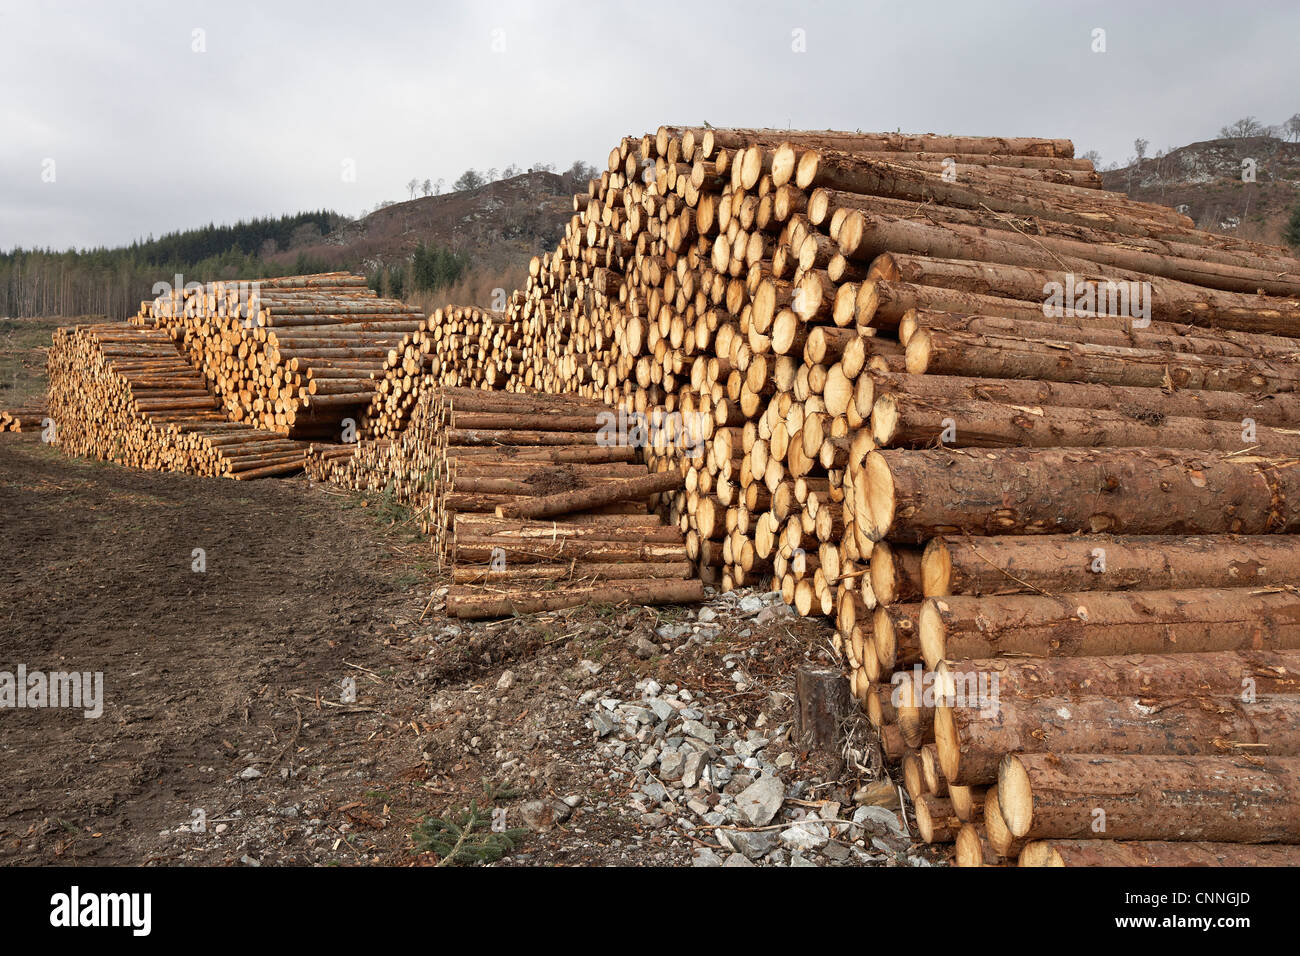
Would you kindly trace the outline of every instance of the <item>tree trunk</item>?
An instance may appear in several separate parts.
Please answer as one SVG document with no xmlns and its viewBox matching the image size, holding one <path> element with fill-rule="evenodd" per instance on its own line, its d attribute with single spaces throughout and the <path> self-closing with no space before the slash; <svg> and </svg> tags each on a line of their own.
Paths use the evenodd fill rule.
<svg viewBox="0 0 1300 956">
<path fill-rule="evenodd" d="M 909 338 L 904 364 L 909 374 L 939 374 L 1034 379 L 1153 388 L 1192 389 L 1254 393 L 1294 392 L 1300 389 L 1300 368 L 1277 361 L 1246 359 L 1052 340 L 1026 340 L 1011 336 L 919 329 Z"/>
<path fill-rule="evenodd" d="M 940 258 L 889 251 L 872 261 L 867 277 L 924 289 L 921 295 L 936 295 L 940 289 L 1029 305 L 1042 322 L 1045 304 L 1053 291 L 1061 297 L 1061 307 L 1073 306 L 1076 311 L 1097 313 L 1088 320 L 1111 319 L 1132 324 L 1128 312 L 1106 314 L 1107 298 L 1089 308 L 1086 294 L 1091 290 L 1112 291 L 1107 283 L 1133 280 L 1097 271 L 1080 274 L 1054 267 L 1038 268 L 990 262 Z M 1215 332 L 1266 333 L 1276 336 L 1295 336 L 1295 322 L 1300 316 L 1300 302 L 1290 299 L 1222 291 L 1172 280 L 1149 277 L 1141 301 L 1150 307 L 1150 319 L 1156 322 L 1213 327 Z M 1006 314 L 999 308 L 970 310 L 999 317 Z M 1031 319 L 1033 312 L 1025 312 L 1009 318 Z"/>
<path fill-rule="evenodd" d="M 548 495 L 496 506 L 497 517 L 513 517 L 534 519 L 557 516 L 621 502 L 638 501 L 655 494 L 681 488 L 685 480 L 680 472 L 662 472 L 635 478 L 620 478 Z"/>
<path fill-rule="evenodd" d="M 930 539 L 921 560 L 921 578 L 924 595 L 1086 591 L 1095 590 L 1251 587 L 1289 584 L 1300 580 L 1300 537 L 1291 535 L 1238 536 L 1234 535 L 1181 536 L 1109 535 L 1008 535 L 980 537 L 953 536 Z"/>
<path fill-rule="evenodd" d="M 915 375 L 872 372 L 871 376 L 876 394 L 891 394 L 936 404 L 966 400 L 993 401 L 1016 405 L 1038 405 L 1110 410 L 1134 418 L 1160 420 L 1171 417 L 1189 417 L 1241 423 L 1248 418 L 1258 424 L 1291 428 L 1300 422 L 1300 395 L 1291 392 L 1264 396 L 1220 391 L 1167 391 L 1163 388 L 1133 387 L 944 375 Z"/>
<path fill-rule="evenodd" d="M 1300 430 L 1182 417 L 1143 416 L 1137 419 L 1116 411 L 961 400 L 940 404 L 919 400 L 902 400 L 888 393 L 878 396 L 871 415 L 872 435 L 881 447 L 927 447 L 941 444 L 950 447 L 1167 447 L 1238 452 L 1246 449 L 1269 456 L 1300 456 Z"/>
<path fill-rule="evenodd" d="M 921 606 L 917 624 L 921 654 L 927 666 L 936 668 L 940 661 L 985 658 L 1010 653 L 1050 657 L 1104 656 L 1113 654 L 1245 650 L 1284 650 L 1300 648 L 1300 595 L 1288 590 L 1224 589 L 1209 588 L 1165 591 L 1089 592 L 1050 595 L 958 596 L 929 598 Z"/>
<path fill-rule="evenodd" d="M 1104 657 L 1027 658 L 994 658 L 939 662 L 935 669 L 935 693 L 944 699 L 960 693 L 970 700 L 979 696 L 980 687 L 991 688 L 996 685 L 999 698 L 1020 701 L 1042 697 L 1127 696 L 1158 699 L 1213 695 L 1247 700 L 1258 695 L 1300 695 L 1300 650 L 1267 651 L 1250 650 L 1196 653 L 1146 654 L 1127 653 Z"/>
<path fill-rule="evenodd" d="M 1300 757 L 1300 696 L 1265 696 L 1244 703 L 1240 692 L 1235 696 L 1196 696 L 1155 701 L 1141 697 L 1075 696 L 1017 700 L 1000 693 L 986 702 L 987 710 L 974 701 L 936 708 L 934 736 L 945 778 L 960 784 L 991 784 L 997 780 L 999 760 L 1007 753 L 1089 753 L 1187 756 L 1241 754 L 1269 757 Z"/>
<path fill-rule="evenodd" d="M 1150 841 L 1125 842 L 1101 839 L 1062 840 L 1052 839 L 1027 843 L 1020 853 L 1019 866 L 1027 867 L 1300 867 L 1300 846 L 1280 844 L 1258 845 L 1231 843 Z"/>
<path fill-rule="evenodd" d="M 917 330 L 924 328 L 943 332 L 1003 336 L 1041 341 L 1074 342 L 1105 346 L 1244 359 L 1259 359 L 1281 363 L 1293 360 L 1300 342 L 1280 336 L 1205 329 L 1154 321 L 1145 327 L 1135 326 L 1135 320 L 1126 316 L 1083 315 L 1070 317 L 1039 317 L 1032 320 L 999 316 L 918 310 L 904 315 L 898 330 L 901 342 L 906 345 Z"/>
<path fill-rule="evenodd" d="M 1012 836 L 1022 839 L 1063 839 L 1160 840 L 1295 844 L 1300 841 L 1300 758 L 1272 758 L 1026 754 L 1006 756 L 1001 766 L 998 785 L 1003 817 Z"/>
<path fill-rule="evenodd" d="M 696 603 L 705 600 L 704 585 L 700 580 L 677 581 L 657 580 L 645 582 L 556 591 L 522 589 L 504 593 L 456 592 L 448 593 L 447 611 L 457 618 L 470 619 L 505 617 L 593 604 L 632 604 L 652 605 Z"/>
<path fill-rule="evenodd" d="M 916 541 L 953 532 L 984 534 L 1103 532 L 1126 534 L 1256 534 L 1290 532 L 1300 527 L 1300 471 L 1287 459 L 1163 449 L 1121 449 L 883 450 L 868 454 L 865 467 L 853 476 L 854 521 L 870 540 Z"/>
<path fill-rule="evenodd" d="M 796 695 L 798 706 L 796 717 L 796 735 L 802 748 L 839 756 L 845 731 L 845 722 L 854 711 L 847 682 L 841 669 L 809 666 L 800 666 L 796 673 Z"/>
</svg>

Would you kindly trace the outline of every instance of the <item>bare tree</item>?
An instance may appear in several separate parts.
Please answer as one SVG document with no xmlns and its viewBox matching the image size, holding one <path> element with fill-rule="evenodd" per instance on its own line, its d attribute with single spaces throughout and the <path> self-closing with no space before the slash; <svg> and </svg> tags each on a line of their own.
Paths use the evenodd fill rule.
<svg viewBox="0 0 1300 956">
<path fill-rule="evenodd" d="M 1300 141 L 1300 113 L 1296 113 L 1285 122 L 1284 128 L 1288 137 L 1295 141 Z"/>
<path fill-rule="evenodd" d="M 407 187 L 411 199 L 415 199 L 415 193 L 419 185 L 419 179 L 413 178 L 407 183 Z"/>
<path fill-rule="evenodd" d="M 421 189 L 423 196 L 427 197 L 430 196 L 433 187 L 430 179 L 426 178 L 421 185 Z"/>
<path fill-rule="evenodd" d="M 502 173 L 502 179 L 508 179 L 520 175 L 520 170 L 518 166 L 512 163 L 505 168 Z"/>
<path fill-rule="evenodd" d="M 434 195 L 441 195 L 445 187 L 445 179 L 440 177 L 436 182 L 434 186 Z"/>
<path fill-rule="evenodd" d="M 1090 150 L 1082 154 L 1081 158 L 1090 162 L 1094 168 L 1100 170 L 1102 167 L 1102 158 L 1100 154 L 1097 150 Z"/>
<path fill-rule="evenodd" d="M 1142 163 L 1146 157 L 1146 152 L 1149 145 L 1149 141 L 1139 137 L 1134 142 L 1136 160 L 1138 164 Z"/>
<path fill-rule="evenodd" d="M 1227 126 L 1222 127 L 1219 133 L 1220 138 L 1227 139 L 1241 139 L 1263 135 L 1266 131 L 1265 127 L 1252 116 L 1247 116 Z"/>
</svg>

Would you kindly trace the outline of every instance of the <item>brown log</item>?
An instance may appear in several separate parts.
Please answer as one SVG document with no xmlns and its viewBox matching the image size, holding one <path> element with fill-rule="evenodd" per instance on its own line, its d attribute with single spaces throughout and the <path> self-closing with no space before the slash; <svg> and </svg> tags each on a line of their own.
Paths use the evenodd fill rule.
<svg viewBox="0 0 1300 956">
<path fill-rule="evenodd" d="M 874 391 L 937 404 L 968 400 L 994 401 L 1020 405 L 1105 409 L 1136 418 L 1190 417 L 1241 423 L 1248 418 L 1260 425 L 1291 427 L 1300 421 L 1300 394 L 1288 393 L 1262 396 L 1228 392 L 1179 390 L 1170 393 L 1161 388 L 1110 386 L 1098 384 L 1053 382 L 937 375 L 916 375 L 873 372 L 866 380 L 872 381 Z"/>
<path fill-rule="evenodd" d="M 1100 839 L 1063 840 L 1051 839 L 1028 842 L 1022 850 L 1018 862 L 1021 867 L 1240 867 L 1300 866 L 1300 846 L 1280 844 L 1255 845 L 1234 843 L 1153 841 L 1124 841 Z"/>
<path fill-rule="evenodd" d="M 1291 299 L 1227 292 L 1155 277 L 1146 278 L 1147 288 L 1134 289 L 1122 286 L 1131 280 L 1098 272 L 1079 274 L 1054 268 L 1040 269 L 989 262 L 949 259 L 890 252 L 874 259 L 867 278 L 903 284 L 917 295 L 945 300 L 943 290 L 994 298 L 974 301 L 993 305 L 988 314 L 1028 321 L 1069 321 L 1047 316 L 1052 294 L 1060 295 L 1058 316 L 1078 313 L 1082 320 L 1110 319 L 1113 328 L 1134 327 L 1134 307 L 1149 307 L 1149 314 L 1141 317 L 1156 323 L 1182 324 L 1294 337 L 1295 321 L 1300 318 L 1300 302 Z M 983 308 L 968 310 L 942 307 L 942 311 L 983 312 Z M 1100 292 L 1101 300 L 1090 302 L 1086 296 Z M 1126 301 L 1135 290 L 1140 297 Z M 1014 314 L 1004 312 L 1009 306 Z"/>
<path fill-rule="evenodd" d="M 869 453 L 864 468 L 854 476 L 854 520 L 869 539 L 915 540 L 958 531 L 973 534 L 1104 532 L 1143 534 L 1251 534 L 1288 532 L 1300 528 L 1300 472 L 1288 459 L 1164 449 L 1126 449 L 885 450 Z"/>
<path fill-rule="evenodd" d="M 1090 839 L 1101 835 L 1114 840 L 1159 840 L 1297 844 L 1300 840 L 1300 758 L 1199 757 L 1050 754 L 1007 755 L 1000 768 L 998 787 L 1003 815 L 1010 833 L 1018 839 L 1038 840 L 1047 838 Z"/>
<path fill-rule="evenodd" d="M 918 329 L 906 346 L 906 371 L 911 374 L 933 374 L 1033 378 L 1049 381 L 1083 382 L 1147 388 L 1192 389 L 1254 393 L 1294 392 L 1300 390 L 1300 367 L 1271 360 L 1216 356 L 1053 340 L 1025 340 L 1011 336 Z"/>
<path fill-rule="evenodd" d="M 931 669 L 944 659 L 984 658 L 1013 652 L 1041 656 L 1100 656 L 1129 653 L 1192 652 L 1263 649 L 1280 650 L 1300 648 L 1300 595 L 1281 589 L 1206 589 L 1160 591 L 1078 592 L 1051 595 L 957 596 L 929 598 L 920 607 L 917 630 L 921 656 Z"/>
<path fill-rule="evenodd" d="M 613 479 L 597 484 L 499 506 L 495 509 L 499 517 L 539 518 L 555 516 L 615 503 L 641 500 L 651 495 L 683 487 L 684 480 L 680 472 L 662 472 L 637 478 Z"/>
<path fill-rule="evenodd" d="M 952 447 L 1144 447 L 1158 446 L 1223 451 L 1249 450 L 1273 456 L 1300 456 L 1300 430 L 1274 428 L 1253 423 L 1209 421 L 1187 417 L 1133 417 L 1107 410 L 957 400 L 943 405 L 920 401 L 902 401 L 892 394 L 878 396 L 871 415 L 872 434 L 879 446 L 918 447 L 942 444 Z"/>
<path fill-rule="evenodd" d="M 937 537 L 928 542 L 921 560 L 921 579 L 924 595 L 1086 591 L 1091 590 L 1153 590 L 1208 587 L 1253 587 L 1286 584 L 1300 580 L 1300 536 L 1284 535 L 1237 536 L 1129 535 L 1001 535 Z"/>
<path fill-rule="evenodd" d="M 923 841 L 929 844 L 954 842 L 963 824 L 952 811 L 951 801 L 931 794 L 924 794 L 914 800 L 914 809 L 918 830 Z"/>
<path fill-rule="evenodd" d="M 574 563 L 553 565 L 529 565 L 524 567 L 495 570 L 490 567 L 459 566 L 453 569 L 453 581 L 457 584 L 479 584 L 522 583 L 537 581 L 578 582 L 597 580 L 620 580 L 654 578 L 689 578 L 693 567 L 688 561 L 655 563 Z"/>
<path fill-rule="evenodd" d="M 447 599 L 448 613 L 462 619 L 477 619 L 510 616 L 557 610 L 591 604 L 621 604 L 630 603 L 652 605 L 696 603 L 705 599 L 704 584 L 698 580 L 672 581 L 668 579 L 557 591 L 519 589 L 502 593 L 450 593 Z"/>
<path fill-rule="evenodd" d="M 1018 701 L 1043 697 L 1134 696 L 1149 699 L 1213 696 L 1246 698 L 1258 695 L 1294 695 L 1300 692 L 1300 650 L 1269 651 L 1251 650 L 1198 653 L 1126 654 L 1105 657 L 995 658 L 940 662 L 935 668 L 934 687 L 941 699 L 953 698 L 959 693 L 968 699 L 978 699 L 981 689 L 996 686 L 998 697 Z"/>
<path fill-rule="evenodd" d="M 1155 701 L 1137 697 L 1090 696 L 1044 697 L 1021 701 L 998 694 L 983 699 L 935 709 L 934 736 L 945 778 L 962 785 L 995 783 L 1000 759 L 1007 753 L 1093 753 L 1150 755 L 1206 755 L 1233 754 L 1300 757 L 1300 697 L 1289 695 L 1251 698 L 1196 696 Z"/>
<path fill-rule="evenodd" d="M 799 667 L 796 673 L 796 694 L 797 706 L 795 731 L 802 748 L 836 755 L 840 754 L 845 730 L 845 723 L 852 710 L 848 682 L 839 668 L 828 668 L 808 665 Z"/>
</svg>

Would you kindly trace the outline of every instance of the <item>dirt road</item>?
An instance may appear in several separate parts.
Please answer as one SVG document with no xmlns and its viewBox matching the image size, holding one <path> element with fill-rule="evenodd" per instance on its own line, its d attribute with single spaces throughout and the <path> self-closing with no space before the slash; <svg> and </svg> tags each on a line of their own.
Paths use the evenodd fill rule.
<svg viewBox="0 0 1300 956">
<path fill-rule="evenodd" d="M 31 435 L 0 439 L 0 672 L 77 671 L 104 674 L 103 715 L 93 720 L 71 709 L 0 709 L 0 864 L 429 865 L 444 859 L 423 840 L 427 819 L 460 819 L 471 805 L 506 811 L 507 826 L 520 830 L 501 865 L 689 864 L 703 851 L 727 852 L 694 811 L 646 813 L 633 749 L 651 745 L 593 733 L 593 707 L 643 698 L 648 682 L 676 688 L 722 729 L 765 727 L 772 758 L 788 748 L 789 688 L 799 661 L 826 655 L 827 628 L 789 614 L 732 614 L 724 600 L 714 623 L 702 626 L 690 609 L 589 607 L 510 620 L 464 624 L 446 618 L 426 542 L 411 533 L 412 523 L 378 497 L 359 498 L 296 479 L 241 483 L 144 472 L 66 457 Z M 845 807 L 856 784 L 796 752 L 782 773 L 808 781 L 809 793 Z M 530 806 L 573 806 L 561 824 L 538 833 L 521 826 Z"/>
<path fill-rule="evenodd" d="M 105 704 L 98 720 L 64 709 L 0 711 L 0 850 L 7 861 L 132 863 L 183 858 L 196 849 L 211 846 L 210 862 L 237 861 L 245 849 L 195 834 L 191 823 L 205 816 L 211 837 L 259 809 L 280 810 L 313 798 L 323 807 L 336 793 L 362 793 L 360 772 L 373 765 L 376 754 L 361 755 L 338 731 L 376 716 L 366 710 L 368 673 L 393 667 L 400 655 L 388 641 L 401 608 L 411 603 L 416 558 L 406 565 L 366 512 L 343 510 L 302 481 L 245 483 L 146 473 L 68 458 L 26 435 L 0 442 L 0 670 L 102 672 Z M 317 860 L 309 844 L 275 848 L 284 863 Z M 360 677 L 357 704 L 341 705 L 343 680 Z M 195 549 L 202 549 L 205 569 L 196 572 Z M 159 837 L 181 827 L 182 840 Z"/>
</svg>

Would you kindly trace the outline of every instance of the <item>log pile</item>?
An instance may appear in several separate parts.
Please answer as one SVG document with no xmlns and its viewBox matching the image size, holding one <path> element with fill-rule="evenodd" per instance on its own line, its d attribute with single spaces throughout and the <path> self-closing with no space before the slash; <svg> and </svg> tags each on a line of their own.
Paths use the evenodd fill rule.
<svg viewBox="0 0 1300 956">
<path fill-rule="evenodd" d="M 362 430 L 366 436 L 391 439 L 403 432 L 423 389 L 433 387 L 502 388 L 523 361 L 521 333 L 504 313 L 470 307 L 448 306 L 437 310 L 414 331 L 405 335 L 396 347 L 390 350 L 381 370 L 371 374 L 377 380 L 375 396 L 363 419 Z"/>
<path fill-rule="evenodd" d="M 229 419 L 290 437 L 340 440 L 345 418 L 357 422 L 377 395 L 376 374 L 384 369 L 392 350 L 401 345 L 405 335 L 423 329 L 426 316 L 399 301 L 377 297 L 363 278 L 342 272 L 238 282 L 215 282 L 178 290 L 143 303 L 134 323 L 168 330 L 217 396 Z"/>
<path fill-rule="evenodd" d="M 677 476 L 648 473 L 635 448 L 619 442 L 606 426 L 617 417 L 605 405 L 575 397 L 501 392 L 462 387 L 423 390 L 405 431 L 395 439 L 362 439 L 353 450 L 314 445 L 309 456 L 308 475 L 358 490 L 387 492 L 416 511 L 441 563 L 451 566 L 454 583 L 446 599 L 450 614 L 464 618 L 498 617 L 598 603 L 682 604 L 703 599 L 703 583 L 691 579 L 682 534 L 647 509 L 646 500 L 677 487 Z"/>
<path fill-rule="evenodd" d="M 56 329 L 48 361 L 48 408 L 54 424 L 54 441 L 71 454 L 97 458 L 138 468 L 247 479 L 289 474 L 303 469 L 306 446 L 269 432 L 229 421 L 199 374 L 180 353 L 169 335 L 162 331 L 125 324 L 102 324 Z"/>
<path fill-rule="evenodd" d="M 12 432 L 35 431 L 40 429 L 44 420 L 47 416 L 46 406 L 42 404 L 37 404 L 5 409 L 0 409 L 0 432 Z"/>
<path fill-rule="evenodd" d="M 523 336 L 524 367 L 506 387 L 582 395 L 619 407 L 642 432 L 651 468 L 683 477 L 661 509 L 684 533 L 697 572 L 730 588 L 770 577 L 801 613 L 831 615 L 855 694 L 879 728 L 885 753 L 900 763 L 930 839 L 955 842 L 961 861 L 1280 860 L 1291 851 L 1223 845 L 1295 841 L 1297 725 L 1291 689 L 1244 701 L 1241 687 L 1189 690 L 1184 676 L 1214 664 L 1242 682 L 1291 664 L 1215 655 L 1278 654 L 1300 648 L 1300 595 L 1295 588 L 1300 502 L 1300 264 L 1283 249 L 1199 231 L 1181 214 L 1105 191 L 1068 141 L 669 128 L 621 142 L 576 208 L 559 248 L 533 262 L 527 287 L 509 309 Z M 999 716 L 936 704 L 927 688 L 945 666 L 956 680 L 1004 659 L 1049 675 L 1070 661 L 1089 670 L 1080 688 L 1025 699 L 1003 689 Z M 1162 675 L 1148 687 L 1093 691 L 1137 656 Z M 1125 786 L 1156 794 L 1196 808 L 1179 817 L 1119 796 Z M 1083 809 L 1111 806 L 1112 828 L 1085 827 Z M 1248 788 L 1252 810 L 1233 809 Z"/>
<path fill-rule="evenodd" d="M 801 613 L 831 617 L 851 685 L 910 792 L 924 839 L 951 844 L 962 864 L 1289 862 L 1300 839 L 1300 593 L 1294 584 L 1300 564 L 1300 263 L 1282 249 L 1196 230 L 1184 215 L 1101 190 L 1095 171 L 1063 140 L 662 127 L 655 135 L 624 139 L 575 206 L 559 248 L 532 261 L 527 287 L 509 300 L 504 318 L 445 311 L 431 326 L 339 275 L 276 280 L 250 312 L 222 285 L 152 303 L 138 319 L 170 329 L 235 418 L 296 435 L 370 408 L 368 434 L 358 449 L 313 448 L 312 473 L 413 502 L 457 581 L 447 607 L 461 616 L 491 616 L 605 600 L 686 601 L 709 580 L 728 588 L 771 581 Z M 313 381 L 335 416 L 303 422 Z"/>
</svg>

